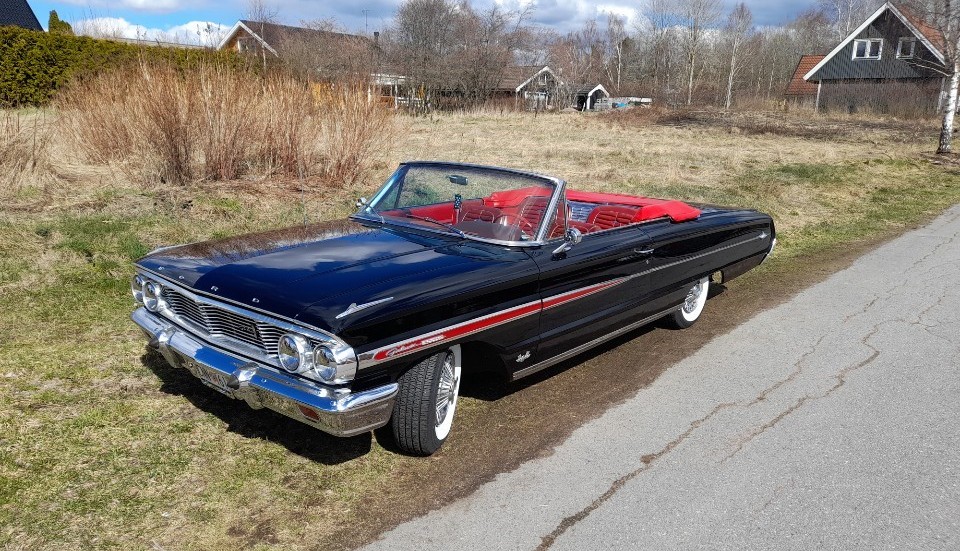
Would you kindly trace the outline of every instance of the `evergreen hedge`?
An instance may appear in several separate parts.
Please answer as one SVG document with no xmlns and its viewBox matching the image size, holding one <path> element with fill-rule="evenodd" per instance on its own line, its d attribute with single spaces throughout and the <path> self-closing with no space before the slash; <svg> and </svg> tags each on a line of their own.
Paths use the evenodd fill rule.
<svg viewBox="0 0 960 551">
<path fill-rule="evenodd" d="M 75 78 L 81 78 L 136 61 L 167 61 L 185 69 L 205 61 L 215 61 L 236 66 L 243 65 L 242 60 L 232 52 L 220 52 L 204 49 L 188 49 L 139 45 L 93 38 L 35 31 L 14 27 L 0 27 L 0 107 L 42 106 L 50 102 L 58 90 Z"/>
</svg>

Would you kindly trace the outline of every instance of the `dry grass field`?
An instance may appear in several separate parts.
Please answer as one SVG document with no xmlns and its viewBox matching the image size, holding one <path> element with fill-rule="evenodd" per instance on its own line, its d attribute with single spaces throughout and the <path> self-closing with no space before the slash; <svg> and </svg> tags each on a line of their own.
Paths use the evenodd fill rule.
<svg viewBox="0 0 960 551">
<path fill-rule="evenodd" d="M 368 434 L 347 440 L 333 438 L 266 411 L 254 412 L 205 389 L 187 374 L 168 369 L 156 355 L 146 353 L 143 340 L 127 317 L 133 305 L 127 291 L 132 261 L 153 247 L 342 216 L 351 211 L 354 197 L 370 194 L 401 159 L 443 159 L 521 167 L 560 176 L 573 188 L 624 192 L 757 208 L 773 214 L 781 234 L 776 259 L 735 285 L 749 286 L 816 262 L 818 255 L 887 237 L 929 218 L 960 199 L 960 169 L 925 155 L 934 149 L 935 125 L 775 114 L 637 111 L 610 116 L 471 114 L 396 119 L 396 140 L 371 166 L 366 181 L 344 188 L 293 177 L 191 183 L 180 186 L 132 182 L 127 171 L 86 160 L 69 145 L 55 111 L 0 113 L 0 519 L 0 547 L 14 549 L 133 548 L 176 549 L 336 549 L 370 537 L 393 522 L 469 490 L 503 465 L 546 450 L 540 440 L 491 441 L 500 424 L 512 423 L 526 436 L 555 429 L 549 418 L 518 415 L 509 391 L 502 401 L 465 397 L 452 438 L 438 455 L 424 460 L 397 455 Z M 563 395 L 527 388 L 523 396 L 561 403 Z M 584 364 L 562 375 L 583 377 Z M 462 478 L 437 473 L 463 473 L 473 467 L 473 474 Z"/>
</svg>

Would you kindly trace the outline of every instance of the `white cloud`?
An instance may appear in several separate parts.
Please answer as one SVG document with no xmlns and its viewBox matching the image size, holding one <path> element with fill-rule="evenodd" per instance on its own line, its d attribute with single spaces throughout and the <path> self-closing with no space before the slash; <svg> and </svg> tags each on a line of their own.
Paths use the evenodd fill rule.
<svg viewBox="0 0 960 551">
<path fill-rule="evenodd" d="M 128 22 L 126 19 L 113 17 L 95 17 L 77 21 L 74 25 L 75 31 L 79 34 L 96 37 L 119 38 L 197 44 L 208 46 L 215 46 L 230 27 L 219 23 L 200 21 L 193 21 L 165 29 L 153 28 Z"/>
<path fill-rule="evenodd" d="M 190 2 L 183 0 L 76 0 L 66 0 L 68 3 L 91 8 L 128 9 L 137 11 L 152 12 L 169 12 L 178 11 L 190 7 Z"/>
</svg>

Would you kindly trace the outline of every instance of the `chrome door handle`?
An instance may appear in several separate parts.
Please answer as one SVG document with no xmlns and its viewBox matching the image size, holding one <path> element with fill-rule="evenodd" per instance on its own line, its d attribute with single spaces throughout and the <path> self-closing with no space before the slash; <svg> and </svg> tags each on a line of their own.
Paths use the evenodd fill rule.
<svg viewBox="0 0 960 551">
<path fill-rule="evenodd" d="M 654 254 L 655 250 L 651 248 L 636 248 L 632 251 L 637 255 L 642 256 L 649 256 L 653 254 Z"/>
</svg>

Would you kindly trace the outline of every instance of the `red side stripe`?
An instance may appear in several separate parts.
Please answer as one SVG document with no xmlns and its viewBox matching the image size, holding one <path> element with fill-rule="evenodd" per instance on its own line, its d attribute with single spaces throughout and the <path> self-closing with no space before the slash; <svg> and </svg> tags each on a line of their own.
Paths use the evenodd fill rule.
<svg viewBox="0 0 960 551">
<path fill-rule="evenodd" d="M 625 282 L 628 278 L 624 277 L 553 296 L 549 298 L 515 307 L 475 320 L 470 321 L 408 340 L 391 346 L 382 348 L 373 355 L 373 360 L 378 361 L 404 356 L 431 345 L 465 336 L 533 314 L 568 303 L 615 286 Z"/>
</svg>

